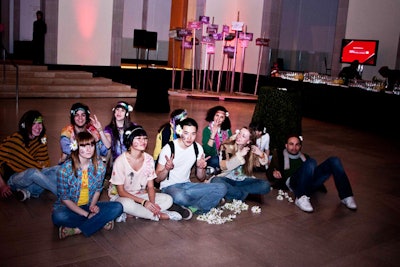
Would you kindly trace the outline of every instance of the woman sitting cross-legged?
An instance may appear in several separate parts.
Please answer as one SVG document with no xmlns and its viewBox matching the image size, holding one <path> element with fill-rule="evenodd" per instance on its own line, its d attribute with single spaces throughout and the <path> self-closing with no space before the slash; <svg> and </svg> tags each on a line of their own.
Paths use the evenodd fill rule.
<svg viewBox="0 0 400 267">
<path fill-rule="evenodd" d="M 183 218 L 177 211 L 167 211 L 173 205 L 173 200 L 170 195 L 163 193 L 156 193 L 153 180 L 157 177 L 155 170 L 153 157 L 149 154 L 145 152 L 148 142 L 148 137 L 146 132 L 140 125 L 135 125 L 127 128 L 124 133 L 124 141 L 127 151 L 121 154 L 115 161 L 113 165 L 113 169 L 110 181 L 109 196 L 112 201 L 116 201 L 122 204 L 124 212 L 128 215 L 155 221 L 164 220 L 180 220 Z M 118 219 L 123 221 L 125 218 Z"/>
<path fill-rule="evenodd" d="M 227 188 L 227 192 L 225 196 L 225 200 L 245 200 L 249 194 L 267 194 L 270 190 L 270 184 L 265 180 L 259 179 L 253 176 L 253 169 L 257 161 L 262 165 L 268 164 L 268 160 L 264 153 L 255 144 L 255 134 L 250 132 L 246 127 L 243 127 L 238 134 L 225 142 L 221 146 L 221 155 L 220 164 L 222 171 L 222 173 L 212 178 L 210 183 L 221 183 L 225 184 Z"/>
<path fill-rule="evenodd" d="M 59 238 L 63 239 L 68 236 L 79 234 L 81 233 L 88 237 L 103 228 L 107 230 L 112 230 L 114 225 L 114 220 L 122 214 L 123 209 L 121 204 L 117 202 L 98 202 L 103 186 L 103 182 L 105 174 L 105 166 L 103 162 L 98 159 L 96 151 L 96 142 L 93 136 L 87 132 L 79 132 L 76 137 L 76 142 L 71 143 L 71 158 L 66 161 L 61 167 L 57 175 L 57 192 L 58 198 L 54 206 L 52 217 L 53 223 L 59 227 Z"/>
</svg>

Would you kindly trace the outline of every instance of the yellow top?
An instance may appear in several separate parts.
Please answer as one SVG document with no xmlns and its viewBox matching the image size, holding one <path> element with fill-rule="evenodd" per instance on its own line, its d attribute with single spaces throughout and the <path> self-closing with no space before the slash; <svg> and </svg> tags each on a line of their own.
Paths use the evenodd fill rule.
<svg viewBox="0 0 400 267">
<path fill-rule="evenodd" d="M 77 205 L 79 206 L 83 205 L 88 204 L 89 200 L 89 196 L 88 177 L 88 172 L 87 170 L 83 170 L 82 173 L 82 181 L 80 194 L 79 199 Z"/>
</svg>

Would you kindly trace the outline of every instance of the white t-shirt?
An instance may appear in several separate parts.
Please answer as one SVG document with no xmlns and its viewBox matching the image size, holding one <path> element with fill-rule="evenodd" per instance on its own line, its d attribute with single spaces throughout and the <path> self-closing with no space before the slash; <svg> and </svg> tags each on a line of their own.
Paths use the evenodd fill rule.
<svg viewBox="0 0 400 267">
<path fill-rule="evenodd" d="M 196 142 L 198 149 L 198 155 L 196 160 L 195 157 L 195 153 L 193 144 L 185 149 L 181 148 L 178 143 L 179 138 L 173 141 L 175 150 L 173 163 L 174 167 L 169 173 L 168 177 L 160 183 L 160 189 L 164 188 L 177 183 L 181 183 L 190 182 L 190 175 L 192 167 L 197 159 L 200 159 L 204 152 L 203 148 L 200 144 Z M 166 164 L 165 156 L 170 157 L 171 155 L 171 150 L 169 145 L 165 145 L 161 150 L 158 162 L 159 164 L 164 165 Z"/>
<path fill-rule="evenodd" d="M 116 185 L 124 185 L 124 189 L 129 193 L 134 195 L 143 193 L 146 189 L 148 181 L 156 178 L 157 176 L 155 172 L 154 161 L 152 156 L 147 153 L 144 153 L 144 161 L 142 166 L 137 172 L 132 168 L 129 163 L 126 156 L 128 154 L 123 153 L 114 161 L 113 165 L 113 169 L 110 181 L 111 184 Z"/>
<path fill-rule="evenodd" d="M 268 133 L 263 134 L 265 135 L 261 135 L 261 137 L 256 140 L 257 147 L 258 146 L 261 150 L 262 152 L 266 152 L 264 151 L 269 150 L 270 136 Z"/>
</svg>

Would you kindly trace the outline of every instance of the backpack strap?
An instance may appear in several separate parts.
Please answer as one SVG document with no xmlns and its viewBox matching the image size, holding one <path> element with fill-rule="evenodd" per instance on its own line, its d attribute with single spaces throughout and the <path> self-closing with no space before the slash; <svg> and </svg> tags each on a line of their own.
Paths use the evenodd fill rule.
<svg viewBox="0 0 400 267">
<path fill-rule="evenodd" d="M 168 145 L 170 146 L 171 152 L 171 157 L 172 155 L 173 154 L 175 153 L 174 143 L 172 140 L 168 142 Z"/>
<path fill-rule="evenodd" d="M 194 148 L 196 161 L 197 161 L 197 157 L 199 153 L 199 150 L 196 142 L 193 143 Z"/>
<path fill-rule="evenodd" d="M 171 137 L 171 129 L 169 124 L 165 126 L 161 131 L 161 147 L 162 147 L 170 141 Z"/>
</svg>

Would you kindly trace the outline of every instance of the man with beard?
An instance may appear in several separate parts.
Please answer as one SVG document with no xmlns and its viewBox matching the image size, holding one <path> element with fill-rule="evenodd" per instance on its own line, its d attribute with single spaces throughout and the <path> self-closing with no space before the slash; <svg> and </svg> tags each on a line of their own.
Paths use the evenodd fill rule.
<svg viewBox="0 0 400 267">
<path fill-rule="evenodd" d="M 339 158 L 333 156 L 318 165 L 316 161 L 308 155 L 301 152 L 302 144 L 302 137 L 295 134 L 287 136 L 285 147 L 282 154 L 278 156 L 278 160 L 273 158 L 274 163 L 271 163 L 273 178 L 280 180 L 285 183 L 288 189 L 294 193 L 296 197 L 295 204 L 303 211 L 308 212 L 312 212 L 313 208 L 310 202 L 310 195 L 319 189 L 330 176 L 333 176 L 336 188 L 337 188 L 339 197 L 344 205 L 351 210 L 357 209 L 349 179 Z"/>
</svg>

